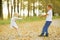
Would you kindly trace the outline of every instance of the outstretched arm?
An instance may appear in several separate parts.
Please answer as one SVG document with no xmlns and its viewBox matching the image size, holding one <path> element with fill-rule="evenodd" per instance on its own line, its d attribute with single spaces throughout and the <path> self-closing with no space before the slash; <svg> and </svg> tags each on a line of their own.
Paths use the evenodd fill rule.
<svg viewBox="0 0 60 40">
<path fill-rule="evenodd" d="M 18 19 L 16 20 L 21 19 L 23 18 L 20 18 L 16 17 L 15 19 Z"/>
<path fill-rule="evenodd" d="M 19 18 L 17 19 L 21 19 L 23 18 Z"/>
<path fill-rule="evenodd" d="M 44 14 L 46 15 L 41 15 L 41 17 L 45 17 L 49 14 Z"/>
</svg>

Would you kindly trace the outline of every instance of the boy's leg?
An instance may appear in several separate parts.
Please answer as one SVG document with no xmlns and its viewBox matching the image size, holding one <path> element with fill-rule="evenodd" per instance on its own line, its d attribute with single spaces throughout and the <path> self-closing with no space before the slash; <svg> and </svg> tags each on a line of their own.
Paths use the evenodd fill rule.
<svg viewBox="0 0 60 40">
<path fill-rule="evenodd" d="M 43 36 L 46 31 L 47 23 L 48 25 L 47 20 L 44 26 L 42 32 L 42 34 Z"/>
<path fill-rule="evenodd" d="M 51 21 L 47 21 L 46 32 L 46 36 L 48 36 L 48 29 L 51 23 Z"/>
<path fill-rule="evenodd" d="M 42 31 L 41 35 L 38 36 L 44 36 L 45 31 L 46 32 L 47 20 L 46 22 L 42 30 Z"/>
</svg>

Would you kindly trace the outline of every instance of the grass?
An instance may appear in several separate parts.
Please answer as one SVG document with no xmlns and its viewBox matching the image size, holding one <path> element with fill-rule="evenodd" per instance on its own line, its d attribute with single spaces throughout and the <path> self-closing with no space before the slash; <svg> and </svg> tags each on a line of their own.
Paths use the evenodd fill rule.
<svg viewBox="0 0 60 40">
<path fill-rule="evenodd" d="M 23 20 L 19 20 L 16 22 L 21 23 L 27 22 L 38 21 L 45 20 L 45 17 L 39 17 L 33 16 L 35 17 L 28 17 L 21 19 Z M 9 24 L 10 23 L 10 19 L 6 20 L 0 20 L 0 25 Z M 60 17 L 60 16 L 54 16 L 53 19 L 59 19 Z"/>
<path fill-rule="evenodd" d="M 10 20 L 0 20 L 0 25 L 9 24 L 10 22 Z"/>
</svg>

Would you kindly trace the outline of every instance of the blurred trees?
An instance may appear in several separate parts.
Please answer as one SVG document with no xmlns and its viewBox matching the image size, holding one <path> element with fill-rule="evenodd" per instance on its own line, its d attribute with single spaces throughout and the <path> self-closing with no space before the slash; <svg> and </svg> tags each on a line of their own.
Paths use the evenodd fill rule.
<svg viewBox="0 0 60 40">
<path fill-rule="evenodd" d="M 7 5 L 6 3 L 8 10 L 8 17 L 12 17 L 14 13 L 15 12 L 19 14 L 21 16 L 28 16 L 26 15 L 30 16 L 34 16 L 32 15 L 40 16 L 38 15 L 42 12 L 46 12 L 47 10 L 46 11 L 46 7 L 48 4 L 52 4 L 53 8 L 54 14 L 57 13 L 60 15 L 60 0 L 4 0 L 7 1 Z M 2 17 L 2 11 L 3 13 L 2 8 L 2 0 L 0 0 L 0 17 Z"/>
</svg>

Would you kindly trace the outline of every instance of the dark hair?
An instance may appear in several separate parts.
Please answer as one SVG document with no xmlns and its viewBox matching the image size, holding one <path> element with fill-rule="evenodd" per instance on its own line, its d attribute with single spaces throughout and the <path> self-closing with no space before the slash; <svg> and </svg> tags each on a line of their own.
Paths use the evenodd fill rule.
<svg viewBox="0 0 60 40">
<path fill-rule="evenodd" d="M 48 5 L 48 7 L 52 8 L 52 5 Z"/>
</svg>

